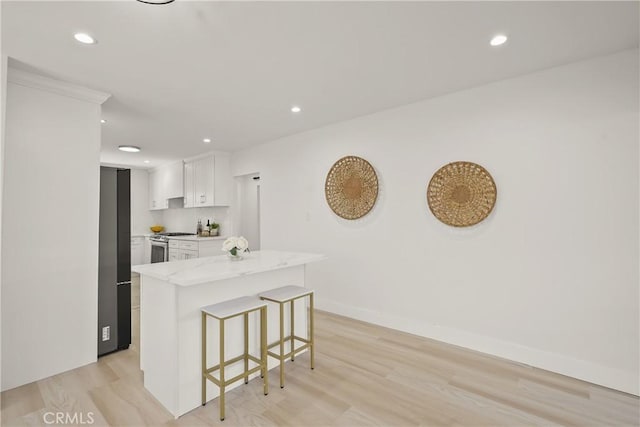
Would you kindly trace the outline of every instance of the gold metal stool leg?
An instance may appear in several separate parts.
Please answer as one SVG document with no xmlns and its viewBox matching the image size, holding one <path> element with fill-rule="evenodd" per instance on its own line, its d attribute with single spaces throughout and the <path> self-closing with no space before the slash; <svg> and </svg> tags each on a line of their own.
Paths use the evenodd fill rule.
<svg viewBox="0 0 640 427">
<path fill-rule="evenodd" d="M 313 371 L 315 364 L 315 354 L 314 331 L 314 294 L 313 292 L 309 294 L 310 299 L 309 302 L 309 330 L 310 352 L 310 366 Z"/>
<path fill-rule="evenodd" d="M 267 355 L 268 350 L 267 343 L 268 338 L 266 335 L 266 319 L 267 313 L 266 306 L 263 313 L 263 309 L 260 309 L 260 356 L 262 360 L 263 354 Z M 268 365 L 263 363 L 261 371 L 261 377 L 263 380 L 268 369 Z M 262 335 L 264 331 L 264 336 Z M 265 340 L 263 344 L 263 339 Z"/>
<path fill-rule="evenodd" d="M 247 372 L 249 370 L 248 365 L 249 367 L 249 357 L 248 359 L 249 353 L 249 331 L 248 320 L 249 314 L 245 312 L 244 316 L 244 373 L 245 371 L 244 384 L 248 384 L 249 380 Z"/>
<path fill-rule="evenodd" d="M 202 329 L 201 327 L 202 333 L 202 385 L 201 392 L 202 406 L 206 406 L 206 384 L 207 378 L 205 377 L 206 373 L 206 348 L 207 344 L 206 339 L 206 322 L 207 324 L 206 314 L 202 311 Z"/>
<path fill-rule="evenodd" d="M 267 307 L 260 308 L 260 312 L 261 320 L 260 318 L 261 330 L 261 356 L 263 376 L 263 389 L 264 395 L 268 395 L 269 388 L 268 377 L 268 373 L 267 334 Z"/>
<path fill-rule="evenodd" d="M 222 422 L 225 418 L 225 380 L 224 369 L 225 365 L 224 354 L 224 319 L 219 319 L 220 331 L 220 380 L 220 397 L 219 401 L 220 407 L 220 419 Z"/>
<path fill-rule="evenodd" d="M 291 345 L 291 361 L 293 362 L 295 358 L 294 350 L 295 346 L 294 337 L 294 333 L 295 329 L 294 324 L 294 307 L 295 299 L 290 301 L 290 325 L 291 339 L 290 337 Z"/>
<path fill-rule="evenodd" d="M 280 388 L 284 388 L 284 329 L 284 303 L 279 303 L 280 313 L 280 342 L 279 340 L 280 346 L 280 358 L 279 356 L 280 364 Z"/>
</svg>

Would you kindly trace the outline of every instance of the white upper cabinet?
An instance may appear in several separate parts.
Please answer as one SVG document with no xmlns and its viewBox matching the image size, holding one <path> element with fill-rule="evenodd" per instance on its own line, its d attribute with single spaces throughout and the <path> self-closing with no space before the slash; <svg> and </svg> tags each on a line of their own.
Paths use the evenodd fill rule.
<svg viewBox="0 0 640 427">
<path fill-rule="evenodd" d="M 183 162 L 179 161 L 171 164 L 159 167 L 149 171 L 149 210 L 168 209 L 168 200 L 174 198 L 180 198 L 184 197 L 184 183 Z"/>
<path fill-rule="evenodd" d="M 194 196 L 195 196 L 194 189 L 194 162 L 185 162 L 184 167 L 184 207 L 194 207 L 195 203 Z"/>
<path fill-rule="evenodd" d="M 194 184 L 195 202 L 196 206 L 214 206 L 214 171 L 215 165 L 213 156 L 209 156 L 204 158 L 196 160 L 194 163 Z"/>
<path fill-rule="evenodd" d="M 161 186 L 161 182 L 158 181 L 160 176 L 157 170 L 149 170 L 149 209 L 152 210 L 164 209 L 165 207 L 162 201 L 160 193 Z"/>
<path fill-rule="evenodd" d="M 216 155 L 210 155 L 185 162 L 184 169 L 184 207 L 188 208 L 195 207 L 227 206 L 229 205 L 231 177 L 229 156 L 218 154 Z"/>
<path fill-rule="evenodd" d="M 165 193 L 164 195 L 167 199 L 180 198 L 184 197 L 184 186 L 183 182 L 184 176 L 183 171 L 184 163 L 183 161 L 179 161 L 161 168 L 163 176 L 163 186 Z"/>
</svg>

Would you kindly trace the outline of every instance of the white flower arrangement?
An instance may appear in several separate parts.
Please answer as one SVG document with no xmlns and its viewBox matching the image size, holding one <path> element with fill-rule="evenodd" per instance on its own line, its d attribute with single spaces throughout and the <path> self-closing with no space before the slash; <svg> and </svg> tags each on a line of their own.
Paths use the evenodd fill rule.
<svg viewBox="0 0 640 427">
<path fill-rule="evenodd" d="M 222 250 L 228 253 L 233 256 L 238 256 L 245 252 L 245 251 L 249 251 L 248 246 L 248 241 L 242 236 L 238 237 L 234 236 L 230 236 L 232 237 L 227 238 L 223 244 Z"/>
</svg>

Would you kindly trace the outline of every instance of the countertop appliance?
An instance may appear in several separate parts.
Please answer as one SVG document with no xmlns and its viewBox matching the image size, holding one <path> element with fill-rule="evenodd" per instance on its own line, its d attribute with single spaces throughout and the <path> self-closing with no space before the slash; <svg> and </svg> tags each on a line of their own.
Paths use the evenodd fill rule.
<svg viewBox="0 0 640 427">
<path fill-rule="evenodd" d="M 130 170 L 124 169 L 101 167 L 100 176 L 99 261 L 98 304 L 98 356 L 128 348 L 131 343 L 131 263 L 130 244 L 131 240 L 130 207 Z"/>
<path fill-rule="evenodd" d="M 184 236 L 188 236 L 195 235 L 195 233 L 177 232 L 161 232 L 154 235 L 150 237 L 151 251 L 151 258 L 150 262 L 153 263 L 164 262 L 168 261 L 168 247 L 169 237 Z"/>
</svg>

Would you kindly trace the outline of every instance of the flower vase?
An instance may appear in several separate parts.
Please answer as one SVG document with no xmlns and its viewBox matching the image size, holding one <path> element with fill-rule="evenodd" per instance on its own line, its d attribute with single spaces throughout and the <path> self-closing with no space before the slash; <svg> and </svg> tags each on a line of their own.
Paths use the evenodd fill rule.
<svg viewBox="0 0 640 427">
<path fill-rule="evenodd" d="M 236 253 L 234 254 L 230 251 L 228 254 L 229 259 L 233 261 L 238 261 L 242 259 L 242 252 L 236 251 Z"/>
</svg>

